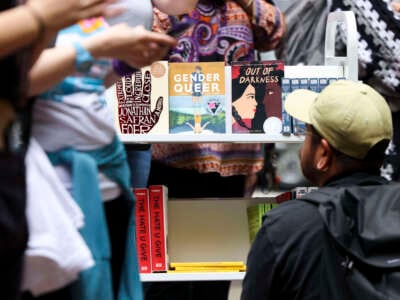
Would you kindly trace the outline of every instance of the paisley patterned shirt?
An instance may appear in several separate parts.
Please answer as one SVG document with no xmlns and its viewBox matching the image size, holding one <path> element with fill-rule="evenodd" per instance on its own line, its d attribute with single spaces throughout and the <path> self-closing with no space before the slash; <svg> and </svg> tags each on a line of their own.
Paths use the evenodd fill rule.
<svg viewBox="0 0 400 300">
<path fill-rule="evenodd" d="M 214 1 L 200 0 L 192 12 L 179 18 L 166 15 L 154 8 L 154 30 L 160 32 L 167 32 L 180 27 L 184 22 L 192 25 L 178 37 L 178 45 L 172 49 L 169 55 L 169 61 L 180 62 L 224 61 L 228 64 L 233 61 L 243 61 L 254 60 L 254 49 L 263 51 L 274 49 L 282 38 L 285 31 L 285 25 L 283 16 L 277 7 L 264 0 L 253 0 L 253 15 L 252 20 L 237 2 L 228 0 L 218 6 Z M 263 168 L 263 157 L 260 144 L 198 143 L 196 144 L 153 144 L 153 159 L 173 167 L 195 169 L 201 172 L 218 172 L 221 176 L 242 175 L 253 175 Z"/>
</svg>

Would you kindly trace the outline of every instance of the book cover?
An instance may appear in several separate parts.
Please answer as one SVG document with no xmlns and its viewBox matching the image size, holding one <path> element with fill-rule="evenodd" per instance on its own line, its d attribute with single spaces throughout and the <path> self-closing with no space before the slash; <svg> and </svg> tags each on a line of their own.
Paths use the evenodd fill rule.
<svg viewBox="0 0 400 300">
<path fill-rule="evenodd" d="M 308 191 L 307 187 L 303 186 L 298 186 L 300 187 L 296 187 L 292 189 L 292 198 L 294 199 L 298 199 L 302 197 L 306 194 L 308 193 Z"/>
<path fill-rule="evenodd" d="M 292 195 L 291 191 L 285 191 L 287 192 L 283 192 L 276 196 L 275 199 L 276 203 L 279 204 L 283 202 L 288 201 L 292 199 Z"/>
<path fill-rule="evenodd" d="M 136 240 L 138 256 L 139 269 L 139 273 L 151 273 L 151 255 L 150 248 L 151 244 L 150 239 L 150 233 L 149 200 L 149 192 L 147 188 L 136 188 L 133 190 L 136 200 Z"/>
<path fill-rule="evenodd" d="M 281 87 L 284 74 L 284 62 L 277 60 L 273 61 L 245 62 L 233 62 L 231 67 L 232 81 L 232 133 L 264 133 L 273 135 L 282 133 L 282 91 Z"/>
<path fill-rule="evenodd" d="M 250 243 L 252 243 L 253 242 L 255 237 L 257 233 L 261 227 L 262 223 L 262 218 L 265 212 L 265 204 L 263 203 L 258 203 L 260 204 L 255 204 L 248 207 L 247 210 L 248 224 Z"/>
<path fill-rule="evenodd" d="M 131 75 L 127 75 L 120 78 L 105 94 L 107 102 L 113 110 L 114 120 L 116 129 L 119 134 L 167 134 L 169 130 L 168 89 L 168 61 L 157 61 L 150 65 L 137 70 Z"/>
<path fill-rule="evenodd" d="M 170 133 L 179 134 L 203 134 L 226 133 L 226 104 L 225 81 L 225 67 L 224 62 L 193 62 L 191 63 L 169 63 L 169 97 Z"/>
<path fill-rule="evenodd" d="M 167 187 L 162 185 L 149 185 L 149 197 L 150 217 L 151 249 L 151 260 L 152 272 L 166 272 L 168 268 L 167 241 L 168 228 L 167 221 Z"/>
</svg>

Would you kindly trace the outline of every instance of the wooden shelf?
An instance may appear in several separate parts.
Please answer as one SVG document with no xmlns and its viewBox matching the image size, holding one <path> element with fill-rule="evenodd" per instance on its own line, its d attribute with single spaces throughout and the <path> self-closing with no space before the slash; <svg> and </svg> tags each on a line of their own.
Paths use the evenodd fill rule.
<svg viewBox="0 0 400 300">
<path fill-rule="evenodd" d="M 223 281 L 227 280 L 232 281 L 239 280 L 243 280 L 244 276 L 245 276 L 245 272 L 203 272 L 199 273 L 158 273 L 144 274 L 140 274 L 141 282 L 157 282 L 178 281 Z"/>
</svg>

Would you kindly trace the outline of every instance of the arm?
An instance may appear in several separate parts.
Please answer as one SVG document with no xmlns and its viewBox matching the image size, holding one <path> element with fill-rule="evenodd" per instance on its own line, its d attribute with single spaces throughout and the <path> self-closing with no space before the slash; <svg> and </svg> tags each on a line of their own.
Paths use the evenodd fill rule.
<svg viewBox="0 0 400 300">
<path fill-rule="evenodd" d="M 96 35 L 87 38 L 81 45 L 88 50 L 94 58 L 115 58 L 120 59 L 130 64 L 131 66 L 139 68 L 151 64 L 153 61 L 158 60 L 165 56 L 169 48 L 175 45 L 176 40 L 166 35 L 148 31 L 140 26 L 132 28 L 125 24 L 118 24 Z M 75 71 L 75 50 L 73 46 L 67 47 L 63 46 L 45 50 L 32 68 L 29 75 L 30 83 L 29 95 L 35 95 L 48 89 L 62 80 L 62 79 Z"/>
<path fill-rule="evenodd" d="M 269 3 L 265 0 L 235 0 L 235 2 L 239 4 L 247 14 L 253 25 L 253 30 L 255 42 L 255 49 L 262 51 L 268 51 L 277 48 L 283 40 L 286 33 L 286 25 L 284 16 L 277 6 Z"/>
<path fill-rule="evenodd" d="M 274 288 L 274 278 L 277 272 L 276 267 L 277 262 L 276 251 L 273 245 L 268 238 L 268 226 L 263 225 L 258 232 L 249 252 L 246 265 L 246 274 L 243 282 L 243 286 L 241 300 L 256 300 L 275 299 L 273 290 Z"/>
<path fill-rule="evenodd" d="M 31 44 L 38 38 L 41 33 L 41 26 L 39 22 L 27 7 L 24 5 L 0 13 L 0 28 L 5 28 L 0 33 L 0 59 L 14 52 L 19 49 Z"/>
<path fill-rule="evenodd" d="M 195 8 L 196 4 L 197 4 L 197 0 L 152 0 L 153 5 L 163 12 L 169 15 L 180 15 L 188 12 Z"/>
<path fill-rule="evenodd" d="M 19 49 L 34 44 L 37 46 L 34 52 L 40 52 L 41 48 L 46 45 L 46 41 L 56 32 L 64 27 L 72 24 L 81 19 L 96 16 L 120 13 L 117 9 L 107 9 L 107 4 L 112 0 L 103 0 L 91 1 L 86 4 L 79 0 L 62 1 L 44 0 L 30 0 L 25 4 L 5 11 L 0 13 L 0 51 L 0 58 L 7 56 Z"/>
</svg>

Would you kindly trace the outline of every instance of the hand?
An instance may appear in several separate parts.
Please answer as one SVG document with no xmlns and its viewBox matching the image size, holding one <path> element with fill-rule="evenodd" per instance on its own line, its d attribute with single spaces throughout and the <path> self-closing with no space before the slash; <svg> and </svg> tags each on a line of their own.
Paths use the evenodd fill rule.
<svg viewBox="0 0 400 300">
<path fill-rule="evenodd" d="M 94 57 L 102 57 L 115 58 L 125 62 L 131 66 L 137 68 L 149 65 L 153 62 L 164 58 L 168 52 L 169 48 L 176 45 L 177 41 L 173 38 L 165 34 L 148 31 L 142 26 L 130 27 L 126 24 L 117 24 L 98 34 L 87 39 L 83 44 Z"/>
<path fill-rule="evenodd" d="M 134 75 L 134 83 L 132 86 L 132 77 L 128 75 L 124 77 L 125 87 L 121 79 L 116 82 L 116 91 L 118 102 L 118 113 L 120 129 L 122 134 L 141 134 L 148 133 L 155 125 L 159 120 L 163 107 L 163 98 L 161 95 L 157 100 L 155 109 L 151 113 L 151 78 L 150 71 L 145 71 L 144 80 L 142 83 L 142 72 L 138 69 Z"/>
<path fill-rule="evenodd" d="M 61 0 L 57 1 L 51 0 L 28 0 L 26 4 L 30 6 L 43 20 L 46 30 L 56 31 L 73 24 L 80 20 L 98 16 L 114 16 L 122 12 L 122 8 L 108 8 L 109 4 L 113 3 L 117 0 Z"/>
<path fill-rule="evenodd" d="M 400 13 L 400 3 L 398 2 L 393 2 L 391 3 L 393 11 L 396 13 Z"/>
</svg>

